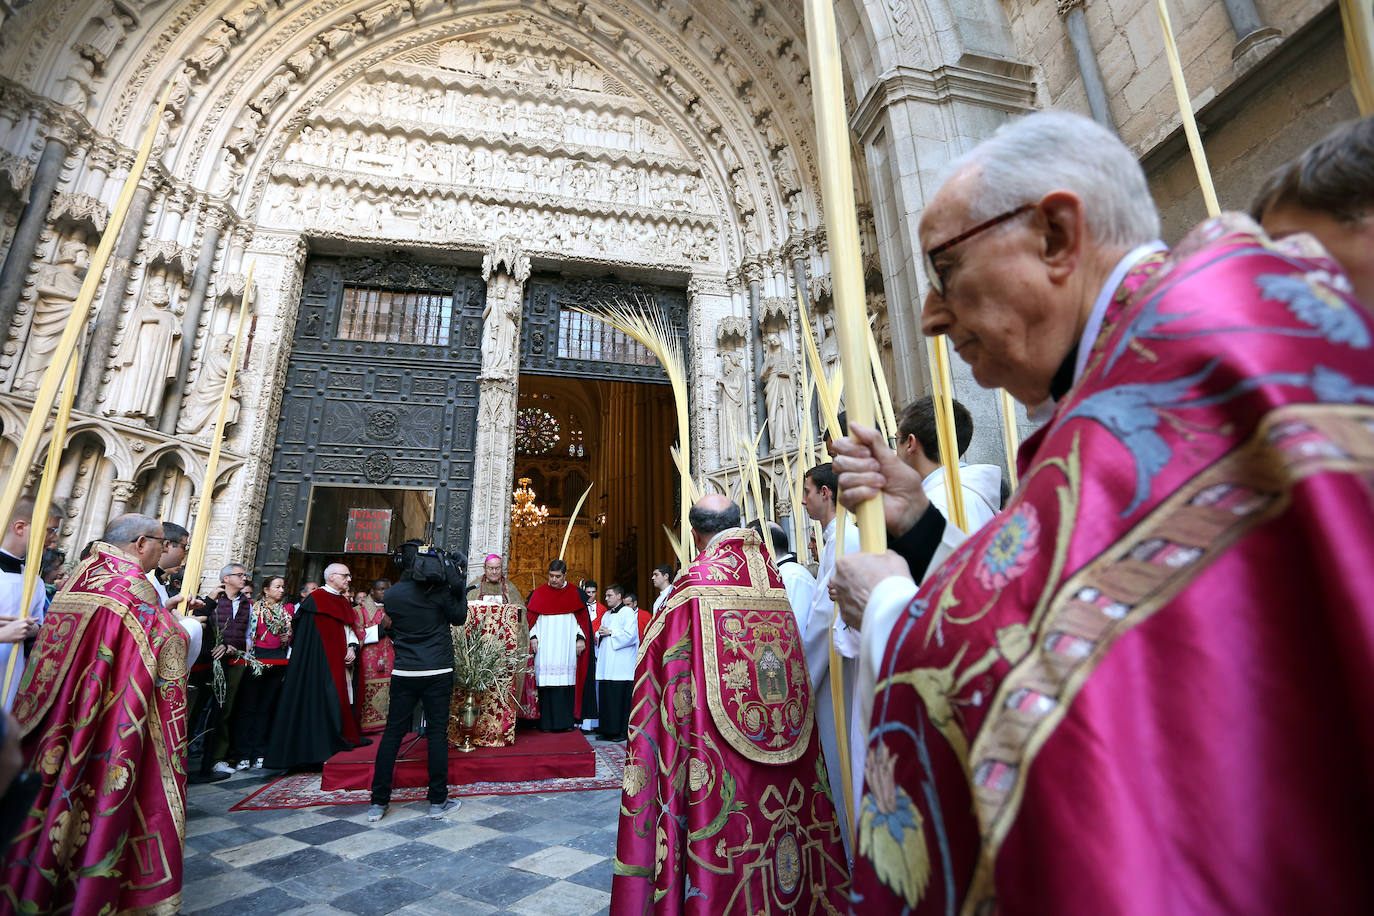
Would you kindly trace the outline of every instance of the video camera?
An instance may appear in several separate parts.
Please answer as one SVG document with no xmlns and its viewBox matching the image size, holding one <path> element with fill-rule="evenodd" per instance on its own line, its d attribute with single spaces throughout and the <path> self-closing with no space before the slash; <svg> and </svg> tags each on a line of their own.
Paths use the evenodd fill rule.
<svg viewBox="0 0 1374 916">
<path fill-rule="evenodd" d="M 466 596 L 467 572 L 465 557 L 451 553 L 436 545 L 415 541 L 409 541 L 402 545 L 394 558 L 403 571 L 409 570 L 412 579 L 416 584 L 428 589 L 441 585 L 446 586 L 455 597 Z"/>
</svg>

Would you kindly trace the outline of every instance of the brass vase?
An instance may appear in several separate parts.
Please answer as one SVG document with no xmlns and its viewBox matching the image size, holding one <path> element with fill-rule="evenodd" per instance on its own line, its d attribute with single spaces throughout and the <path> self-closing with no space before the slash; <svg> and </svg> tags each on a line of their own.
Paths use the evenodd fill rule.
<svg viewBox="0 0 1374 916">
<path fill-rule="evenodd" d="M 476 747 L 472 742 L 472 731 L 478 716 L 477 703 L 477 691 L 463 690 L 460 694 L 459 706 L 455 716 L 462 739 L 454 748 L 461 752 L 472 752 Z"/>
</svg>

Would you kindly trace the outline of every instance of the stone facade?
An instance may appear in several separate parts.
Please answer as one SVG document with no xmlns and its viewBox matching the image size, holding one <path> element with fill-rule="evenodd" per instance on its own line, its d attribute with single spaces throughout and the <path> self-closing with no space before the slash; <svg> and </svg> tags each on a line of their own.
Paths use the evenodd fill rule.
<svg viewBox="0 0 1374 916">
<path fill-rule="evenodd" d="M 13 454 L 45 351 L 106 224 L 157 96 L 172 85 L 154 153 L 105 277 L 57 495 L 72 502 L 63 544 L 75 551 L 115 512 L 137 508 L 187 522 L 203 496 L 208 406 L 225 371 L 223 341 L 246 291 L 254 321 L 215 494 L 208 568 L 254 555 L 308 252 L 406 252 L 483 265 L 492 300 L 516 303 L 531 267 L 668 280 L 688 292 L 692 464 L 704 478 L 728 487 L 734 435 L 762 438 L 769 488 L 787 503 L 779 466 L 798 434 L 796 365 L 805 353 L 795 296 L 807 297 L 822 358 L 834 362 L 835 339 L 802 10 L 798 0 L 536 0 L 504 8 L 423 0 L 58 0 L 0 7 L 0 466 Z M 847 72 L 868 309 L 898 406 L 929 388 L 916 305 L 925 293 L 915 224 L 945 165 L 1010 116 L 1045 104 L 1087 110 L 1087 93 L 1063 17 L 1076 8 L 1101 73 L 1110 120 L 1146 162 L 1174 236 L 1199 209 L 1176 138 L 1178 119 L 1150 0 L 845 0 L 835 5 Z M 1239 207 L 1259 174 L 1353 112 L 1338 36 L 1317 0 L 1193 0 L 1172 4 L 1186 71 L 1210 138 L 1222 200 Z M 501 424 L 518 398 L 519 312 L 507 309 L 485 336 L 474 508 L 472 544 L 505 541 L 492 527 L 508 510 L 513 450 Z M 997 404 L 956 366 L 956 385 L 978 420 L 971 460 L 1001 460 Z M 1265 28 L 1237 36 L 1235 6 L 1248 5 Z M 1319 63 L 1300 78 L 1289 62 L 1301 44 Z"/>
</svg>

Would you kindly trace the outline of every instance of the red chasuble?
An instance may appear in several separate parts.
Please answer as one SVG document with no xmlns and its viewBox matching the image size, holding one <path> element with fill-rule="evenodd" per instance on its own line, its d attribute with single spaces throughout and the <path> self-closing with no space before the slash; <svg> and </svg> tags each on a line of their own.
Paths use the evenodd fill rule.
<svg viewBox="0 0 1374 916">
<path fill-rule="evenodd" d="M 139 565 L 112 545 L 97 543 L 90 557 L 80 565 L 50 606 L 12 710 L 22 729 L 25 761 L 41 776 L 41 787 L 26 822 L 6 855 L 0 913 L 174 913 L 180 908 L 185 817 L 185 702 L 187 638 L 172 613 L 163 608 Z"/>
<path fill-rule="evenodd" d="M 577 656 L 574 716 L 580 718 L 582 714 L 584 685 L 588 669 L 588 661 L 592 656 L 592 632 L 584 593 L 570 583 L 561 589 L 555 589 L 546 584 L 538 587 L 533 591 L 527 604 L 528 625 L 532 630 L 539 617 L 564 614 L 576 614 L 576 620 L 588 649 Z"/>
<path fill-rule="evenodd" d="M 653 619 L 640 650 L 634 688 L 611 906 L 613 914 L 800 914 L 844 912 L 849 882 L 836 810 L 829 795 L 801 636 L 776 567 L 762 553 L 759 535 L 745 528 L 722 534 L 676 582 L 660 614 Z"/>
<path fill-rule="evenodd" d="M 1079 380 L 1020 452 L 1021 485 L 1008 507 L 934 571 L 894 625 L 878 677 L 855 861 L 855 912 L 1109 914 L 1374 913 L 1374 873 L 1367 853 L 1374 808 L 1374 476 L 1374 325 L 1334 262 L 1273 245 L 1245 218 L 1225 216 L 1196 229 L 1170 258 L 1152 257 L 1125 277 Z"/>
<path fill-rule="evenodd" d="M 355 745 L 362 743 L 359 728 L 348 699 L 346 655 L 347 649 L 347 629 L 354 627 L 358 616 L 348 599 L 319 587 L 309 595 L 302 604 L 313 601 L 317 629 L 341 707 L 343 739 Z"/>
</svg>

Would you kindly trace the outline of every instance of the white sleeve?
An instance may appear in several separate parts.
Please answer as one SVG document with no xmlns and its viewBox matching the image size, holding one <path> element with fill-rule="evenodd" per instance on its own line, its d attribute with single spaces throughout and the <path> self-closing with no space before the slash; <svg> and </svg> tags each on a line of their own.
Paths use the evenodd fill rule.
<svg viewBox="0 0 1374 916">
<path fill-rule="evenodd" d="M 610 631 L 609 638 L 611 650 L 619 650 L 634 645 L 638 642 L 638 616 L 636 611 L 629 613 L 616 613 L 609 622 Z"/>
<path fill-rule="evenodd" d="M 837 616 L 833 625 L 832 634 L 838 654 L 846 658 L 857 658 L 861 649 L 861 631 L 849 627 L 842 618 Z"/>
<path fill-rule="evenodd" d="M 200 654 L 203 638 L 203 628 L 201 622 L 192 616 L 178 616 L 178 622 L 186 633 L 188 640 L 188 668 Z"/>
<path fill-rule="evenodd" d="M 377 643 L 380 637 L 379 635 L 380 625 L 374 625 L 369 627 L 365 630 L 363 642 L 364 645 L 369 645 Z"/>
<path fill-rule="evenodd" d="M 345 628 L 346 644 L 349 646 L 357 646 L 359 641 L 355 631 L 351 626 L 346 625 Z"/>
<path fill-rule="evenodd" d="M 865 609 L 861 640 L 860 664 L 856 694 L 860 705 L 858 722 L 866 735 L 871 719 L 876 686 L 890 635 L 901 614 L 918 592 L 917 584 L 907 576 L 889 576 L 873 589 Z"/>
</svg>

